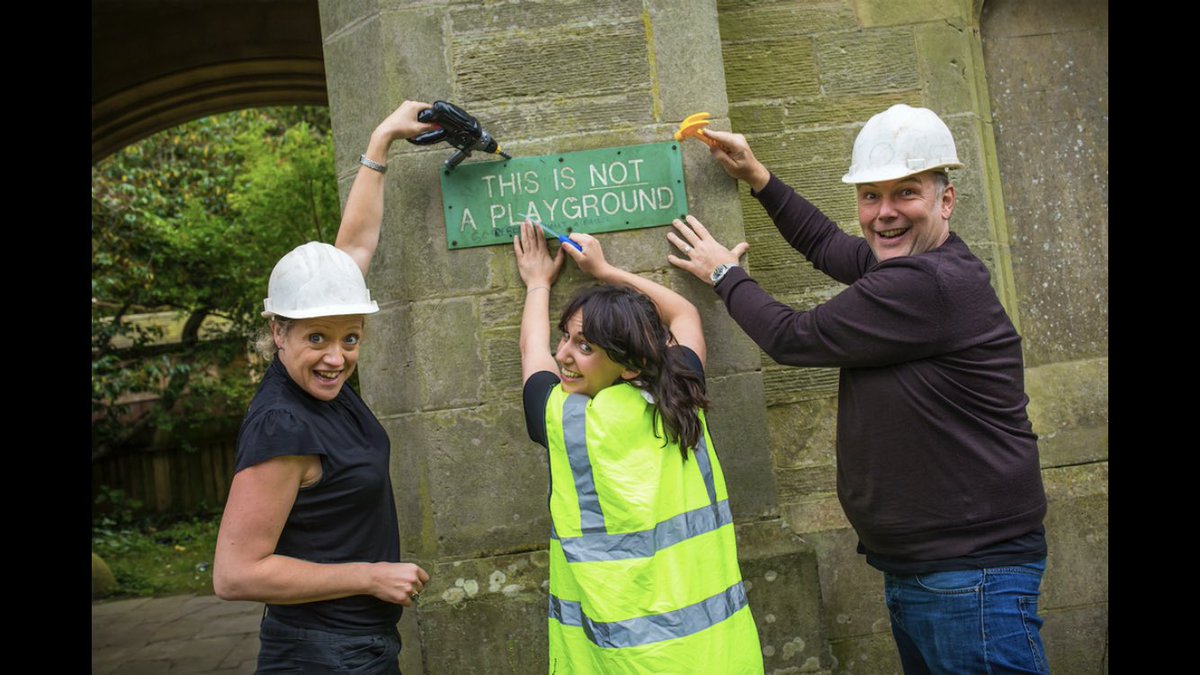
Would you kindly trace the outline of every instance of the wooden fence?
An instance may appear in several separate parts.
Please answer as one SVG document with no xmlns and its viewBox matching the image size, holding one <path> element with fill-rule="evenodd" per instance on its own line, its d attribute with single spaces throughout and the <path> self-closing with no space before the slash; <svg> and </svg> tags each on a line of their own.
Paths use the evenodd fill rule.
<svg viewBox="0 0 1200 675">
<path fill-rule="evenodd" d="M 179 448 L 138 451 L 105 457 L 92 464 L 92 504 L 102 486 L 124 490 L 126 498 L 139 500 L 142 504 L 141 513 L 191 513 L 224 506 L 233 473 L 235 438 L 221 441 L 214 441 L 190 451 Z"/>
</svg>

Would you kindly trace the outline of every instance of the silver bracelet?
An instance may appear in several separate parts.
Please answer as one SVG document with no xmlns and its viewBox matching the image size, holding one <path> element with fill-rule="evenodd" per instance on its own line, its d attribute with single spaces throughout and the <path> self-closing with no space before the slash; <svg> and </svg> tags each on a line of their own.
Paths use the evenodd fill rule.
<svg viewBox="0 0 1200 675">
<path fill-rule="evenodd" d="M 536 286 L 527 289 L 527 295 L 533 291 L 534 290 L 541 289 L 545 289 L 549 292 L 550 292 L 550 288 L 546 286 Z"/>
<path fill-rule="evenodd" d="M 387 166 L 373 161 L 364 154 L 361 154 L 359 160 L 360 164 L 368 168 L 383 174 L 387 172 Z"/>
</svg>

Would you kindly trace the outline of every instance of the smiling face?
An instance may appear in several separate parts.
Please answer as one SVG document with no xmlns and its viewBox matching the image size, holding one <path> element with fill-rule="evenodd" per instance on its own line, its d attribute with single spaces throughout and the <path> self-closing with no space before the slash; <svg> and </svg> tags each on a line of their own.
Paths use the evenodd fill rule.
<svg viewBox="0 0 1200 675">
<path fill-rule="evenodd" d="M 934 171 L 928 171 L 895 180 L 856 185 L 859 222 L 864 236 L 878 261 L 909 255 L 915 255 L 935 249 L 947 240 L 949 233 L 948 220 L 953 210 L 955 199 L 954 186 L 947 184 L 943 189 Z"/>
<path fill-rule="evenodd" d="M 583 315 L 581 310 L 574 313 L 564 325 L 566 329 L 561 338 L 555 354 L 564 391 L 594 397 L 599 391 L 623 380 L 633 379 L 638 375 L 637 371 L 630 370 L 613 361 L 603 349 L 590 343 L 583 333 Z"/>
<path fill-rule="evenodd" d="M 281 323 L 273 323 L 273 333 L 280 360 L 295 383 L 315 398 L 326 402 L 336 398 L 344 384 L 354 371 L 359 353 L 358 348 L 362 337 L 364 321 L 363 314 L 292 320 L 286 329 Z"/>
</svg>

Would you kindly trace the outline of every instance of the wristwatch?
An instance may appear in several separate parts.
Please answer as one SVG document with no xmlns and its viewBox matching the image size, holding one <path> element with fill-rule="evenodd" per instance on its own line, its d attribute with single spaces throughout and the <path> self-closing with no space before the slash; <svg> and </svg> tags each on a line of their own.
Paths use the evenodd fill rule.
<svg viewBox="0 0 1200 675">
<path fill-rule="evenodd" d="M 739 266 L 736 262 L 729 264 L 724 264 L 718 265 L 711 275 L 710 278 L 714 287 L 719 283 L 730 269 Z"/>
</svg>

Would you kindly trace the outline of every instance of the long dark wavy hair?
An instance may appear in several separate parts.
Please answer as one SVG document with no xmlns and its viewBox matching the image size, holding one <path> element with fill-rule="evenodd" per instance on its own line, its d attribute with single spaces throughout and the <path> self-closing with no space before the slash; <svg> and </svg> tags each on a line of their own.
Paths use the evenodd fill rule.
<svg viewBox="0 0 1200 675">
<path fill-rule="evenodd" d="M 602 285 L 583 289 L 575 294 L 561 314 L 558 328 L 565 333 L 569 319 L 578 311 L 582 311 L 582 331 L 587 341 L 604 349 L 610 359 L 627 369 L 639 371 L 639 376 L 629 383 L 648 392 L 655 398 L 655 422 L 661 417 L 667 440 L 679 443 L 683 460 L 687 460 L 687 449 L 695 447 L 702 440 L 703 430 L 698 411 L 707 408 L 710 402 L 705 393 L 703 378 L 688 366 L 680 350 L 667 350 L 668 345 L 675 342 L 671 332 L 661 319 L 654 303 L 649 297 L 629 287 L 616 285 Z"/>
</svg>

